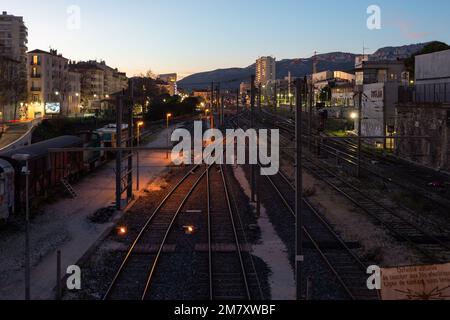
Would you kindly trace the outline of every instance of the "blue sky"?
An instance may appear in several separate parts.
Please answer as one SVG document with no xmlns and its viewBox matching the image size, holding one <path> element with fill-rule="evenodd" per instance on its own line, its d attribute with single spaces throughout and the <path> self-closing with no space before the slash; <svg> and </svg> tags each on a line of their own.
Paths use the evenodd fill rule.
<svg viewBox="0 0 450 320">
<path fill-rule="evenodd" d="M 177 72 L 182 75 L 219 68 L 248 66 L 260 55 L 273 55 L 279 59 L 311 56 L 315 50 L 320 53 L 332 51 L 362 52 L 363 42 L 370 52 L 384 46 L 399 45 L 435 40 L 450 42 L 450 24 L 447 17 L 450 10 L 450 0 L 425 0 L 313 0 L 149 0 L 0 0 L 0 10 L 23 16 L 29 29 L 29 50 L 39 48 L 47 51 L 50 46 L 58 50 L 70 59 L 105 59 L 108 64 L 118 67 L 131 75 L 151 69 L 156 73 Z M 378 5 L 381 9 L 381 30 L 370 31 L 366 26 L 368 15 L 366 11 L 369 5 Z M 67 25 L 69 5 L 77 5 L 81 10 L 81 28 L 77 30 L 68 30 Z"/>
</svg>

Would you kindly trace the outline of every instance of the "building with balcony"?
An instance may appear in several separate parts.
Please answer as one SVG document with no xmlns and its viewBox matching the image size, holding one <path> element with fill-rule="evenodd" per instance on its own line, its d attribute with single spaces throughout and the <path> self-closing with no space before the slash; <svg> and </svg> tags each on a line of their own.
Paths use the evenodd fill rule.
<svg viewBox="0 0 450 320">
<path fill-rule="evenodd" d="M 26 71 L 28 32 L 22 17 L 13 16 L 4 11 L 0 16 L 0 79 L 1 83 L 0 90 L 0 104 L 1 120 L 6 121 L 18 119 L 24 116 L 23 111 L 23 107 L 26 103 L 27 97 L 26 83 L 27 79 Z"/>
<path fill-rule="evenodd" d="M 119 72 L 118 69 L 110 67 L 103 61 L 97 62 L 99 61 L 90 60 L 92 61 L 80 62 L 72 62 L 69 66 L 69 70 L 80 74 L 81 90 L 81 106 L 84 112 L 100 114 L 110 111 L 110 98 L 115 94 L 123 90 L 128 88 L 128 79 L 125 73 Z"/>
<path fill-rule="evenodd" d="M 0 56 L 6 56 L 19 61 L 25 64 L 27 57 L 28 30 L 24 23 L 23 18 L 11 15 L 4 11 L 0 16 Z"/>
<path fill-rule="evenodd" d="M 256 63 L 255 84 L 257 87 L 260 86 L 262 87 L 267 85 L 270 82 L 274 82 L 276 79 L 276 59 L 273 57 L 267 56 L 256 59 Z"/>
<path fill-rule="evenodd" d="M 69 116 L 75 113 L 79 112 L 79 106 L 81 101 L 80 84 L 80 76 L 73 72 L 69 72 L 69 60 L 61 55 L 55 50 L 46 51 L 40 50 L 28 51 L 28 65 L 27 69 L 28 83 L 28 93 L 29 99 L 28 106 L 27 117 L 32 119 L 47 116 Z"/>
</svg>

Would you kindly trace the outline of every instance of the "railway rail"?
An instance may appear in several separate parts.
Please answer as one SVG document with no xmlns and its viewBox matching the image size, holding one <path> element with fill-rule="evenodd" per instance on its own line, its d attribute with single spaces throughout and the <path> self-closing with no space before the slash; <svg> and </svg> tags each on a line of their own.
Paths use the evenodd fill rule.
<svg viewBox="0 0 450 320">
<path fill-rule="evenodd" d="M 302 212 L 304 225 L 303 229 L 306 240 L 310 242 L 313 247 L 319 254 L 326 265 L 336 278 L 343 289 L 351 300 L 375 300 L 379 298 L 376 292 L 368 290 L 367 285 L 367 267 L 340 237 L 333 229 L 333 228 L 312 205 L 307 199 L 303 199 L 303 210 Z M 294 220 L 295 214 L 295 200 L 294 196 L 295 188 L 287 177 L 281 172 L 275 176 L 266 176 L 266 179 L 276 192 L 286 208 Z"/>
<path fill-rule="evenodd" d="M 169 234 L 172 229 L 177 218 L 189 197 L 206 174 L 206 170 L 201 170 L 201 166 L 195 166 L 180 180 L 161 202 L 151 215 L 141 230 L 128 251 L 102 300 L 145 300 L 149 291 L 152 279 Z"/>
<path fill-rule="evenodd" d="M 389 207 L 353 185 L 338 175 L 311 158 L 304 158 L 303 161 L 304 168 L 310 172 L 315 176 L 326 183 L 343 196 L 375 220 L 379 224 L 387 230 L 398 240 L 409 244 L 419 252 L 431 263 L 436 263 L 448 261 L 450 250 L 450 245 L 447 237 L 443 237 L 435 235 L 425 230 L 421 227 L 407 220 L 396 212 L 395 209 Z"/>
<path fill-rule="evenodd" d="M 430 169 L 417 166 L 407 163 L 403 160 L 380 154 L 377 152 L 364 148 L 361 152 L 362 168 L 370 175 L 408 191 L 415 193 L 436 204 L 445 210 L 450 209 L 450 180 L 448 176 Z M 346 164 L 353 169 L 357 167 L 357 145 L 346 139 L 334 140 L 326 139 L 320 143 L 320 151 L 336 157 L 339 160 Z M 280 129 L 282 133 L 287 134 L 292 139 L 295 135 L 295 124 L 292 120 L 273 113 L 267 110 L 263 110 L 262 115 Z M 444 186 L 438 188 L 429 187 L 429 185 L 438 182 Z M 303 122 L 306 128 L 308 124 L 307 120 L 303 118 Z M 305 134 L 304 139 L 310 139 Z M 317 139 L 321 140 L 318 135 Z"/>
<path fill-rule="evenodd" d="M 204 224 L 207 228 L 198 228 L 199 238 L 207 241 L 207 257 L 204 261 L 206 268 L 202 268 L 202 263 L 198 266 L 200 278 L 198 282 L 204 285 L 208 290 L 207 298 L 213 300 L 244 300 L 263 299 L 261 285 L 249 248 L 242 223 L 239 217 L 239 210 L 230 191 L 225 166 L 210 165 L 206 167 L 198 165 L 189 169 L 188 173 L 180 180 L 160 203 L 150 216 L 131 245 L 104 296 L 103 300 L 146 300 L 154 297 L 153 291 L 157 291 L 159 284 L 156 280 L 163 271 L 159 268 L 163 263 L 165 258 L 171 256 L 165 251 L 169 243 L 173 244 L 180 218 L 187 216 L 185 210 L 194 204 L 199 207 L 206 208 L 202 216 L 207 220 Z M 192 249 L 197 252 L 202 250 L 203 243 Z M 206 237 L 200 234 L 206 232 Z"/>
</svg>

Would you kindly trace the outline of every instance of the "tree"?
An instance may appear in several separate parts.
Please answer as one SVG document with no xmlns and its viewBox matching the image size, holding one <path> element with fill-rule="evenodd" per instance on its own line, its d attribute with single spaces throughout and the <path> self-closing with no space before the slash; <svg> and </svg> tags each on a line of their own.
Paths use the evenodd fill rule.
<svg viewBox="0 0 450 320">
<path fill-rule="evenodd" d="M 197 106 L 200 104 L 200 100 L 194 97 L 190 97 L 182 100 L 180 96 L 171 96 L 168 94 L 163 94 L 157 97 L 156 97 L 148 110 L 145 114 L 145 119 L 148 121 L 156 121 L 165 119 L 167 114 L 170 113 L 175 117 L 186 115 L 195 114 Z"/>
<path fill-rule="evenodd" d="M 20 101 L 27 101 L 27 88 L 26 73 L 24 64 L 19 61 L 6 57 L 0 57 L 0 104 L 2 105 L 3 121 L 5 118 L 5 106 L 10 105 L 14 106 L 14 120 L 17 119 L 18 108 Z"/>
<path fill-rule="evenodd" d="M 146 75 L 142 75 L 138 77 L 131 78 L 129 82 L 129 87 L 132 92 L 135 108 L 141 110 L 145 114 L 148 108 L 155 98 L 161 94 L 162 92 L 155 79 L 151 77 L 152 74 L 150 70 Z"/>
</svg>

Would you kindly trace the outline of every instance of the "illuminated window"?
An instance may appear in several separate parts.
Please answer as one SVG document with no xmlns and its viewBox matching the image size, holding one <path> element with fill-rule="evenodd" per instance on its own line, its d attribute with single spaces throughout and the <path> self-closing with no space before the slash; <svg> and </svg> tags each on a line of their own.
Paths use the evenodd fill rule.
<svg viewBox="0 0 450 320">
<path fill-rule="evenodd" d="M 33 58 L 33 63 L 34 65 L 38 65 L 39 63 L 39 56 L 38 55 L 34 55 Z"/>
</svg>

